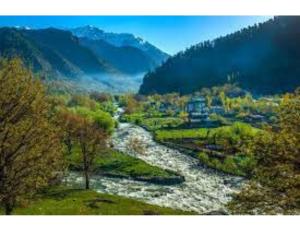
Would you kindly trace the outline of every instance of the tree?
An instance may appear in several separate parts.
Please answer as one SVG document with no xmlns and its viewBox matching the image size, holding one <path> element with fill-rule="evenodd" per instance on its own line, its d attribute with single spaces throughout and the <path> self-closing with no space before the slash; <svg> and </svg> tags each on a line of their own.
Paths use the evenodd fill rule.
<svg viewBox="0 0 300 231">
<path fill-rule="evenodd" d="M 99 127 L 97 123 L 89 118 L 82 117 L 78 116 L 76 119 L 76 123 L 75 134 L 77 141 L 79 144 L 81 149 L 83 165 L 83 169 L 85 178 L 85 188 L 88 189 L 90 188 L 90 176 L 96 157 L 106 146 L 107 133 L 100 127 Z"/>
<path fill-rule="evenodd" d="M 189 121 L 188 120 L 188 113 L 183 111 L 182 110 L 179 114 L 179 118 L 183 120 L 185 122 Z"/>
<path fill-rule="evenodd" d="M 138 101 L 131 95 L 127 95 L 126 97 L 125 95 L 125 114 L 131 114 L 135 112 L 139 109 L 140 105 Z"/>
<path fill-rule="evenodd" d="M 65 109 L 65 110 L 60 111 L 58 114 L 58 125 L 60 126 L 62 135 L 62 138 L 61 138 L 66 147 L 66 152 L 69 157 L 72 153 L 72 149 L 74 144 L 74 136 L 76 124 L 78 122 L 77 119 L 78 116 L 75 114 L 70 112 Z"/>
<path fill-rule="evenodd" d="M 139 139 L 135 137 L 134 137 L 130 139 L 129 139 L 128 143 L 129 149 L 139 154 L 145 154 L 145 147 L 142 140 Z"/>
<path fill-rule="evenodd" d="M 274 214 L 282 213 L 287 214 L 299 214 L 300 210 L 300 163 L 299 159 L 300 155 L 300 101 L 300 95 L 297 90 L 296 93 L 286 95 L 278 111 L 279 123 L 273 129 L 269 127 L 268 132 L 257 136 L 253 143 L 247 148 L 250 153 L 253 153 L 256 159 L 256 166 L 251 184 L 240 192 L 228 206 L 234 213 L 248 213 L 253 214 L 257 213 Z"/>
<path fill-rule="evenodd" d="M 61 166 L 61 145 L 57 131 L 49 117 L 49 105 L 45 94 L 45 90 L 40 82 L 32 77 L 31 72 L 27 70 L 19 59 L 13 59 L 10 61 L 2 60 L 0 64 L 0 201 L 4 206 L 6 214 L 11 214 L 18 201 L 32 195 L 40 188 L 50 183 L 50 181 L 57 177 Z"/>
</svg>

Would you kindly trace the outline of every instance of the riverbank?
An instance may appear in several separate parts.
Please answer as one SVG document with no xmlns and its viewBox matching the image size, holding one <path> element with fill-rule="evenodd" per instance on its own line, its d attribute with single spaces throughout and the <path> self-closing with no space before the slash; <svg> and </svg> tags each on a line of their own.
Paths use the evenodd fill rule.
<svg viewBox="0 0 300 231">
<path fill-rule="evenodd" d="M 222 213 L 228 213 L 226 205 L 232 198 L 233 194 L 239 192 L 244 183 L 244 178 L 234 176 L 203 166 L 199 166 L 198 160 L 175 149 L 167 147 L 156 142 L 153 138 L 151 133 L 136 125 L 129 123 L 120 122 L 111 138 L 111 142 L 114 149 L 126 156 L 128 155 L 143 161 L 148 164 L 156 167 L 175 172 L 184 177 L 185 181 L 180 184 L 168 185 L 156 184 L 125 178 L 118 178 L 95 175 L 91 177 L 91 188 L 101 193 L 118 195 L 155 205 L 176 209 L 195 212 L 199 214 Z M 81 174 L 72 173 L 66 180 L 67 184 L 73 187 L 82 187 L 84 180 Z M 137 142 L 143 144 L 143 153 L 136 150 L 132 150 L 131 142 L 134 138 Z M 120 114 L 123 112 L 119 107 L 114 119 L 118 119 Z"/>
<path fill-rule="evenodd" d="M 44 192 L 38 194 L 35 199 L 28 204 L 17 207 L 13 214 L 16 215 L 193 215 L 194 213 L 163 207 L 153 205 L 119 196 L 100 193 L 90 190 L 84 190 L 76 188 L 56 187 L 45 190 Z M 3 214 L 3 210 L 0 209 L 0 214 Z"/>
<path fill-rule="evenodd" d="M 166 170 L 157 166 L 153 166 L 140 159 L 112 149 L 107 149 L 100 154 L 96 156 L 95 163 L 93 169 L 93 174 L 100 176 L 104 176 L 114 178 L 120 178 L 147 182 L 157 184 L 169 185 L 182 183 L 184 181 L 184 177 L 171 170 Z M 71 156 L 69 158 L 70 165 L 69 169 L 72 171 L 82 172 L 83 170 L 80 151 L 77 151 L 78 147 L 73 148 Z"/>
</svg>

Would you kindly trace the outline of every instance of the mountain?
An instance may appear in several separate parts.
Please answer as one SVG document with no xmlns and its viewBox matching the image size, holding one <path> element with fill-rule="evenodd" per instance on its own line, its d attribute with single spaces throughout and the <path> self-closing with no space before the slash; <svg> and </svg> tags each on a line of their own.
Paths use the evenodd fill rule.
<svg viewBox="0 0 300 231">
<path fill-rule="evenodd" d="M 250 91 L 256 94 L 269 94 L 280 93 L 293 90 L 300 85 L 300 17 L 294 16 L 292 17 L 276 17 L 266 22 L 246 28 L 223 37 L 218 38 L 212 41 L 203 42 L 191 47 L 185 51 L 181 52 L 170 58 L 163 64 L 154 70 L 145 75 L 139 93 L 143 94 L 177 92 L 183 94 L 187 94 L 199 90 L 204 87 L 210 87 L 227 83 L 238 83 L 241 87 Z"/>
<path fill-rule="evenodd" d="M 85 39 L 85 45 L 89 46 L 97 47 L 98 53 L 102 55 L 107 55 L 107 45 L 103 46 L 103 41 L 110 45 L 110 49 L 114 49 L 115 57 L 109 56 L 102 56 L 114 62 L 117 59 L 118 51 L 120 51 L 120 55 L 128 62 L 128 66 L 130 65 L 139 66 L 138 63 L 133 62 L 139 57 L 141 57 L 141 62 L 144 62 L 143 68 L 139 67 L 144 72 L 150 70 L 162 63 L 170 56 L 148 42 L 142 39 L 131 34 L 125 33 L 111 33 L 105 32 L 97 27 L 91 26 L 84 26 L 71 29 L 69 30 L 77 37 Z M 98 41 L 91 44 L 90 45 L 89 41 Z M 121 68 L 122 69 L 124 65 L 122 63 Z M 141 70 L 137 70 L 136 73 Z M 132 70 L 129 71 L 132 72 Z"/>
<path fill-rule="evenodd" d="M 33 71 L 42 73 L 49 76 L 73 78 L 85 75 L 89 75 L 113 73 L 115 72 L 114 68 L 98 57 L 90 50 L 80 44 L 78 38 L 74 36 L 69 32 L 52 28 L 46 29 L 34 30 L 11 28 L 5 27 L 0 29 L 0 56 L 8 58 L 19 56 L 28 66 L 32 67 Z"/>
<path fill-rule="evenodd" d="M 20 28 L 2 27 L 0 30 L 0 56 L 5 58 L 20 57 L 27 66 L 31 68 L 33 72 L 37 73 L 51 86 L 55 86 L 56 90 L 67 88 L 76 91 L 91 91 L 98 90 L 117 93 L 122 92 L 137 91 L 142 81 L 143 74 L 133 74 L 129 76 L 125 72 L 131 72 L 133 67 L 135 70 L 144 71 L 138 68 L 147 66 L 155 67 L 141 51 L 131 47 L 122 47 L 118 48 L 101 41 L 90 41 L 88 46 L 86 39 L 80 39 L 68 31 L 52 28 L 35 30 L 26 28 Z M 132 54 L 131 58 L 137 65 L 127 65 L 126 60 L 126 54 Z M 106 59 L 102 58 L 101 53 L 97 48 L 101 44 L 103 55 Z M 118 57 L 114 59 L 110 57 Z"/>
<path fill-rule="evenodd" d="M 85 38 L 80 38 L 80 42 L 83 46 L 87 47 L 95 53 L 99 57 L 101 57 L 107 61 L 115 67 L 120 71 L 125 74 L 132 75 L 140 73 L 144 73 L 153 69 L 159 65 L 150 57 L 146 53 L 139 49 L 131 46 L 127 46 L 117 47 L 112 45 L 108 43 L 103 40 L 93 40 L 83 37 Z"/>
</svg>

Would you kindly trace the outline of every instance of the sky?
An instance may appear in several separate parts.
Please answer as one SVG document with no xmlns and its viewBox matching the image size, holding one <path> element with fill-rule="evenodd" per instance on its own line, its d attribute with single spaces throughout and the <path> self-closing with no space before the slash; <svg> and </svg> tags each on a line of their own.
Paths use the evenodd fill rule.
<svg viewBox="0 0 300 231">
<path fill-rule="evenodd" d="M 268 20 L 272 16 L 0 16 L 0 26 L 26 26 L 34 29 L 51 27 L 62 28 L 69 28 L 87 25 L 91 25 L 96 26 L 103 30 L 109 32 L 124 33 L 131 33 L 144 39 L 166 52 L 172 55 L 193 45 L 206 40 L 211 40 L 220 36 L 228 34 L 250 25 Z"/>
</svg>

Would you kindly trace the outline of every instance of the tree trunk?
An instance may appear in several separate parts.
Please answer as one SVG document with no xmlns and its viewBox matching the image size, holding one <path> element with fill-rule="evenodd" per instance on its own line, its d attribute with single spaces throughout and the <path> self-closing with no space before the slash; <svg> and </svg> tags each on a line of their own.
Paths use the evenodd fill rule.
<svg viewBox="0 0 300 231">
<path fill-rule="evenodd" d="M 87 153 L 85 144 L 82 144 L 82 148 L 83 160 L 84 169 L 85 181 L 85 189 L 90 189 L 89 174 L 89 168 Z"/>
<path fill-rule="evenodd" d="M 6 202 L 5 205 L 5 214 L 7 215 L 11 215 L 13 210 L 13 206 L 12 203 L 8 202 Z"/>
<path fill-rule="evenodd" d="M 65 142 L 65 144 L 67 147 L 67 154 L 70 155 L 72 154 L 72 142 L 70 138 L 68 138 L 70 137 L 66 138 L 64 142 Z"/>
<path fill-rule="evenodd" d="M 85 171 L 85 189 L 90 189 L 90 186 L 89 175 L 88 171 Z"/>
</svg>

